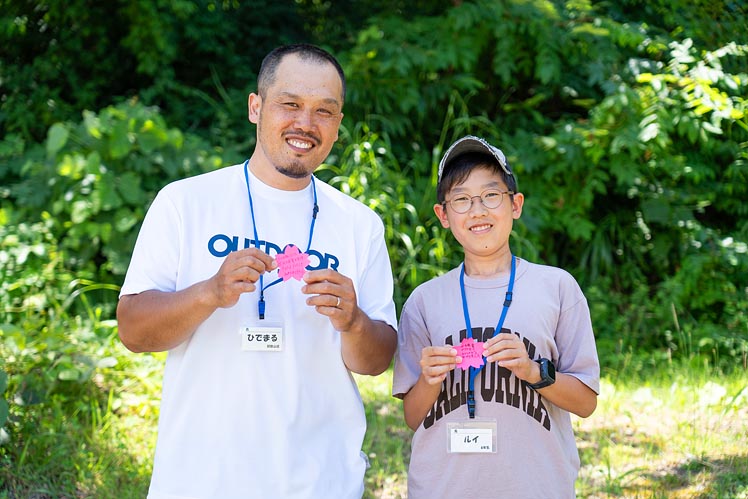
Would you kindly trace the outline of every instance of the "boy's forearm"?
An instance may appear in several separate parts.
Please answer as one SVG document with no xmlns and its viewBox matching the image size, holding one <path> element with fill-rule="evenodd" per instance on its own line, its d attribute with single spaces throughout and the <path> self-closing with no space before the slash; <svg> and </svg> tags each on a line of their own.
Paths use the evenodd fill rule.
<svg viewBox="0 0 748 499">
<path fill-rule="evenodd" d="M 414 432 L 420 426 L 438 398 L 442 384 L 428 384 L 421 375 L 416 383 L 405 396 L 403 406 L 406 423 Z"/>
<path fill-rule="evenodd" d="M 556 372 L 556 381 L 553 385 L 537 390 L 542 396 L 560 408 L 585 418 L 591 415 L 596 408 L 597 400 L 597 394 L 591 389 L 574 376 Z"/>
</svg>

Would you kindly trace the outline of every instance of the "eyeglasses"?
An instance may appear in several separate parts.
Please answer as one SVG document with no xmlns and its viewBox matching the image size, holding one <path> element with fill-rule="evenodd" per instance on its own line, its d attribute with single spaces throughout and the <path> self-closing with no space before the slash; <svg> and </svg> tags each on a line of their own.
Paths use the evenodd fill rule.
<svg viewBox="0 0 748 499">
<path fill-rule="evenodd" d="M 501 206 L 505 193 L 511 196 L 516 194 L 512 191 L 486 190 L 479 196 L 458 195 L 450 200 L 445 200 L 443 205 L 449 203 L 452 208 L 456 213 L 461 214 L 467 213 L 472 207 L 474 198 L 479 198 L 483 206 L 488 209 L 495 209 Z"/>
</svg>

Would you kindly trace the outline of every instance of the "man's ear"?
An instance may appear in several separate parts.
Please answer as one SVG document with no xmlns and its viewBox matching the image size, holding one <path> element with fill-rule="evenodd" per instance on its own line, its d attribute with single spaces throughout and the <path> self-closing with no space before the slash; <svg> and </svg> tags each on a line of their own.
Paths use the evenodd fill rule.
<svg viewBox="0 0 748 499">
<path fill-rule="evenodd" d="M 446 205 L 440 204 L 435 204 L 433 208 L 435 213 L 441 224 L 445 228 L 449 228 L 449 223 L 446 211 Z"/>
<path fill-rule="evenodd" d="M 259 95 L 254 93 L 250 93 L 248 99 L 248 120 L 252 123 L 257 124 L 259 120 L 259 116 L 262 103 L 262 99 Z"/>
</svg>

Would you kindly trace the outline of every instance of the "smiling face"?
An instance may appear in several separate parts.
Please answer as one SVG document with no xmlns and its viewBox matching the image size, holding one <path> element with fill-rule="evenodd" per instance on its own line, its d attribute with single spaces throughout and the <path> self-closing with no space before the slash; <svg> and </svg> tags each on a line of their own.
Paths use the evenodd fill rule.
<svg viewBox="0 0 748 499">
<path fill-rule="evenodd" d="M 464 181 L 453 186 L 445 195 L 446 203 L 434 205 L 434 210 L 443 227 L 450 229 L 454 236 L 464 249 L 466 270 L 470 273 L 471 267 L 487 265 L 489 267 L 497 262 L 509 261 L 511 255 L 509 242 L 513 221 L 521 216 L 524 197 L 520 192 L 511 197 L 505 193 L 501 205 L 496 208 L 487 208 L 481 203 L 479 196 L 489 190 L 508 191 L 507 187 L 501 176 L 489 167 L 478 166 L 472 169 Z M 448 201 L 462 196 L 473 197 L 471 208 L 465 213 L 456 213 Z"/>
<path fill-rule="evenodd" d="M 257 125 L 257 145 L 250 161 L 253 173 L 264 182 L 276 188 L 292 190 L 302 189 L 309 183 L 311 175 L 327 157 L 338 136 L 338 131 L 343 115 L 342 83 L 337 71 L 331 63 L 308 60 L 303 60 L 296 54 L 289 54 L 283 58 L 277 69 L 273 83 L 268 86 L 264 96 L 253 93 L 249 96 L 249 120 Z"/>
</svg>

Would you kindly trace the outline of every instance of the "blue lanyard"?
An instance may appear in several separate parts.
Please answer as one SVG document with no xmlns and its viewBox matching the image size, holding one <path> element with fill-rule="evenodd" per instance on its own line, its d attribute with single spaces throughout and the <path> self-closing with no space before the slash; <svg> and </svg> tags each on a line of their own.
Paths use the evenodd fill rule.
<svg viewBox="0 0 748 499">
<path fill-rule="evenodd" d="M 249 184 L 248 163 L 247 159 L 244 164 L 244 171 L 245 179 L 249 201 L 250 212 L 253 226 L 254 238 L 254 244 L 257 249 L 260 245 L 251 192 Z M 313 195 L 313 203 L 312 218 L 310 226 L 309 239 L 306 251 L 308 253 L 311 247 L 316 219 L 319 209 L 315 183 L 313 174 L 311 180 Z M 264 319 L 265 313 L 265 308 L 264 291 L 268 288 L 282 281 L 282 277 L 277 279 L 266 286 L 264 284 L 264 279 L 263 274 L 260 274 L 260 297 L 258 303 L 258 311 L 259 319 Z"/>
<path fill-rule="evenodd" d="M 493 334 L 494 337 L 501 329 L 512 301 L 514 281 L 515 283 L 516 257 L 512 254 L 510 278 L 501 315 Z M 478 374 L 485 366 L 485 364 L 479 368 L 469 367 L 469 381 L 467 398 L 469 417 L 474 420 L 475 416 L 474 381 Z M 472 338 L 472 330 L 469 313 L 465 289 L 464 278 L 465 272 L 463 263 L 460 274 L 460 286 L 463 310 L 466 326 L 467 338 Z"/>
</svg>

